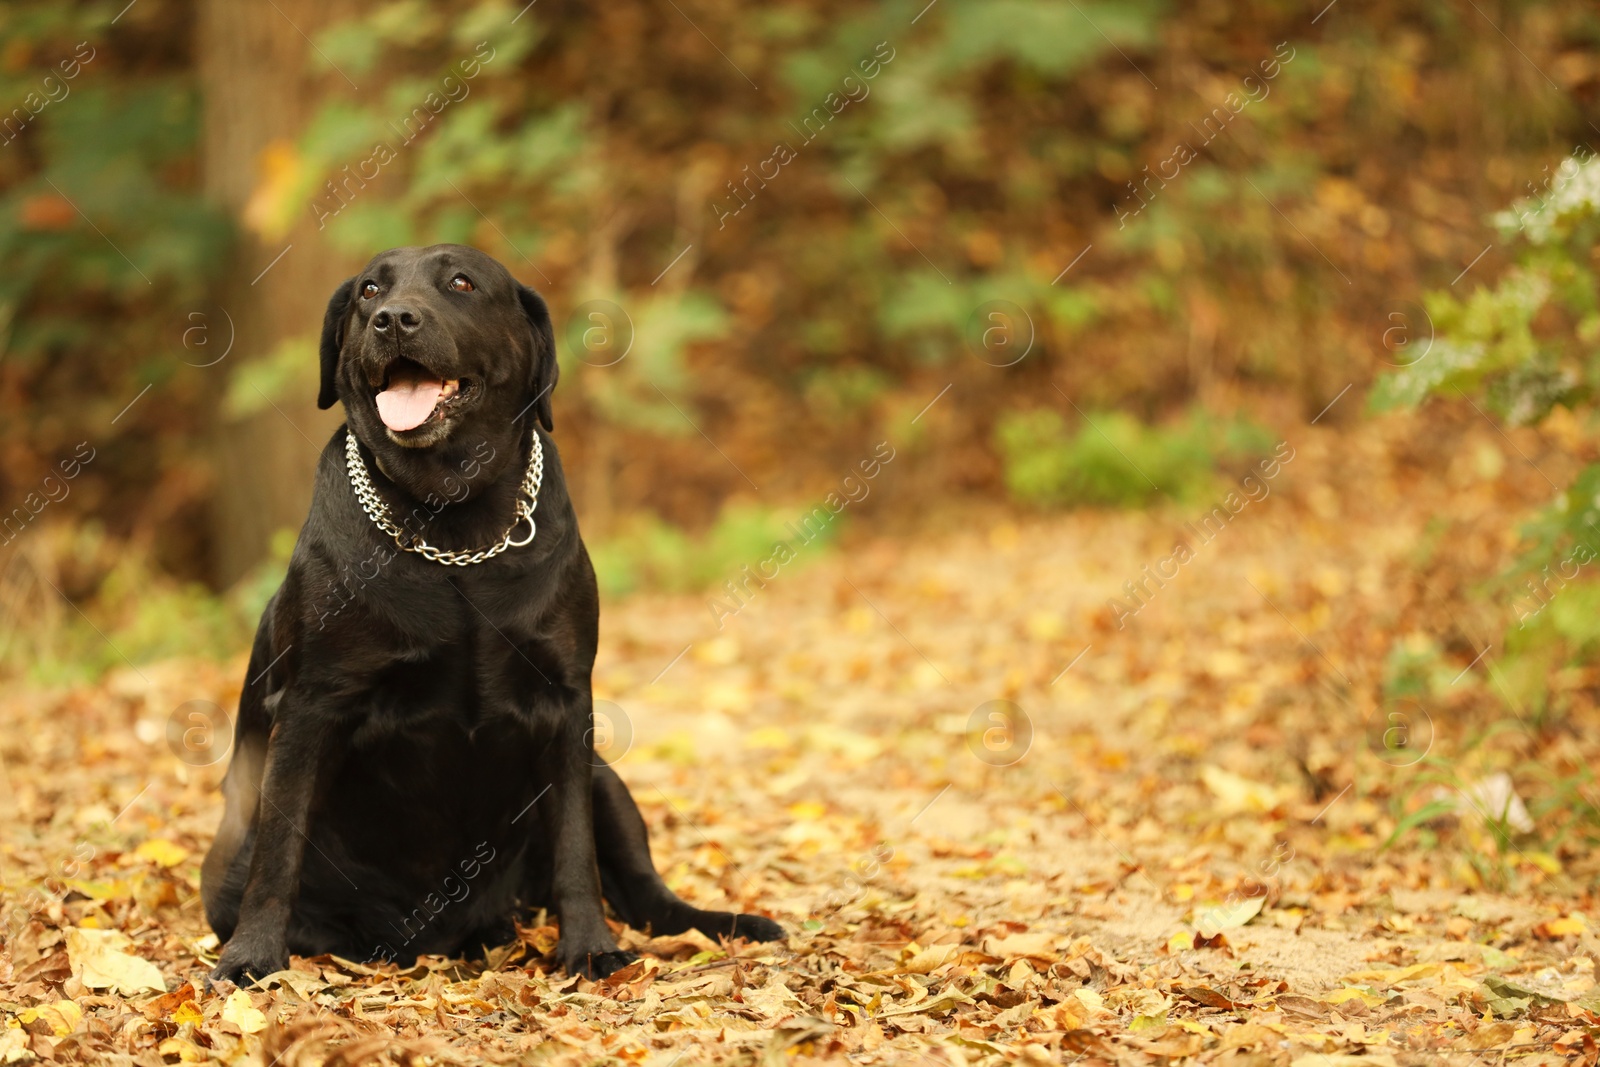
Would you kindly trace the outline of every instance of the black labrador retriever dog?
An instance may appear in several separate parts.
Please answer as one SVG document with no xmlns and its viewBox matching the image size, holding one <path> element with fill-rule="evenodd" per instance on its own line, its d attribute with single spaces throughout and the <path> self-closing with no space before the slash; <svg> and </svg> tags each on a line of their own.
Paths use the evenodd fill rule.
<svg viewBox="0 0 1600 1067">
<path fill-rule="evenodd" d="M 661 935 L 696 928 L 708 935 L 779 940 L 784 930 L 766 917 L 695 909 L 667 888 L 652 864 L 645 825 L 625 784 L 593 751 L 591 677 L 598 632 L 598 589 L 549 432 L 558 367 L 551 319 L 544 301 L 485 253 L 459 245 L 384 251 L 332 295 L 321 334 L 321 408 L 343 402 L 347 420 L 320 456 L 313 501 L 284 578 L 260 620 L 239 708 L 222 825 L 201 871 L 205 916 L 224 945 L 212 980 L 256 978 L 288 966 L 289 953 L 408 961 L 423 953 L 474 954 L 512 939 L 518 910 L 547 907 L 559 917 L 559 963 L 569 972 L 600 978 L 629 963 L 606 925 L 603 899 L 623 923 Z"/>
</svg>

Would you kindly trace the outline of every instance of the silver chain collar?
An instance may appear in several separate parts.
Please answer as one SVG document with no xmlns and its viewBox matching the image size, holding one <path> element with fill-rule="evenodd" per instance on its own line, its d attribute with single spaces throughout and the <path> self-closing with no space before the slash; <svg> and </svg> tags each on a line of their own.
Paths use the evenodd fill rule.
<svg viewBox="0 0 1600 1067">
<path fill-rule="evenodd" d="M 512 547 L 522 547 L 532 542 L 536 533 L 533 513 L 537 506 L 543 471 L 543 449 L 538 430 L 534 429 L 532 453 L 517 501 L 515 520 L 496 545 L 474 551 L 437 549 L 429 545 L 418 535 L 410 537 L 390 519 L 387 506 L 372 484 L 354 434 L 347 429 L 346 447 L 347 473 L 353 489 L 367 515 L 379 529 L 390 536 L 402 550 L 418 553 L 430 561 L 448 565 L 465 566 L 484 562 Z M 512 536 L 525 521 L 528 527 L 528 534 L 520 540 L 512 540 Z"/>
</svg>

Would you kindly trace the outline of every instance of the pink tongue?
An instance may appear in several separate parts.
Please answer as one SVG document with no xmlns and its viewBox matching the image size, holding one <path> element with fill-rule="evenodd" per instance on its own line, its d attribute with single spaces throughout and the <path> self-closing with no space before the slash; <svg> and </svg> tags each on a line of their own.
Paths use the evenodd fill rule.
<svg viewBox="0 0 1600 1067">
<path fill-rule="evenodd" d="M 376 401 L 380 416 L 387 427 L 395 431 L 405 431 L 415 428 L 426 420 L 438 401 L 443 388 L 442 381 L 432 379 L 399 380 L 377 395 Z"/>
</svg>

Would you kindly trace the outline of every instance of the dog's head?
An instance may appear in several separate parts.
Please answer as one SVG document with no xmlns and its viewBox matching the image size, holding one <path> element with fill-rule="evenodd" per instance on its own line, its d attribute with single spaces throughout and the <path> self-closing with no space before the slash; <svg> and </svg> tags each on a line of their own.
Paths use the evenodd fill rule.
<svg viewBox="0 0 1600 1067">
<path fill-rule="evenodd" d="M 358 274 L 338 287 L 329 303 L 321 336 L 321 409 L 342 400 L 350 427 L 366 445 L 380 450 L 384 443 L 410 450 L 425 450 L 459 443 L 465 432 L 494 440 L 522 431 L 522 418 L 537 417 L 547 430 L 552 428 L 551 397 L 559 373 L 550 316 L 542 297 L 518 283 L 500 263 L 478 250 L 458 245 L 395 248 L 379 254 Z"/>
</svg>

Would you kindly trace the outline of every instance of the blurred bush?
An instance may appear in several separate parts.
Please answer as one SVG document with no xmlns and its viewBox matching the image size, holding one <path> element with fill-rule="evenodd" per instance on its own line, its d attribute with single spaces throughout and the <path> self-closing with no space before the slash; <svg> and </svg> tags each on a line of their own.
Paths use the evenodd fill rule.
<svg viewBox="0 0 1600 1067">
<path fill-rule="evenodd" d="M 1600 306 L 1593 263 L 1600 244 L 1600 161 L 1587 148 L 1561 162 L 1534 193 L 1493 216 L 1503 241 L 1517 250 L 1517 262 L 1496 284 L 1477 287 L 1464 297 L 1445 290 L 1428 293 L 1424 304 L 1432 326 L 1432 345 L 1409 353 L 1405 365 L 1379 378 L 1369 402 L 1374 411 L 1412 410 L 1435 395 L 1481 406 L 1509 427 L 1541 424 L 1560 417 L 1576 453 L 1593 455 L 1597 441 L 1593 404 L 1600 381 Z M 1600 463 L 1590 462 L 1565 489 L 1556 489 L 1554 501 L 1521 529 L 1521 554 L 1497 587 L 1508 609 L 1503 655 L 1491 669 L 1517 715 L 1531 713 L 1536 722 L 1548 712 L 1554 672 L 1592 659 L 1600 646 L 1600 588 L 1593 564 L 1600 559 Z"/>
<path fill-rule="evenodd" d="M 174 657 L 224 658 L 247 648 L 266 603 L 282 580 L 293 539 L 280 536 L 273 556 L 221 596 L 198 582 L 178 579 L 153 566 L 148 552 L 112 540 L 98 521 L 78 524 L 57 523 L 28 539 L 0 572 L 0 677 L 25 677 L 38 684 L 67 684 L 98 677 L 107 671 Z"/>
<path fill-rule="evenodd" d="M 633 514 L 615 535 L 588 546 L 603 595 L 621 596 L 643 589 L 683 592 L 704 592 L 737 577 L 741 565 L 753 566 L 772 557 L 775 543 L 795 543 L 798 537 L 788 524 L 796 520 L 769 509 L 736 502 L 723 510 L 709 530 L 691 534 L 650 514 Z M 809 552 L 795 552 L 801 562 L 813 559 L 837 539 L 845 519 L 824 525 L 808 545 Z"/>
<path fill-rule="evenodd" d="M 1430 756 L 1423 772 L 1395 798 L 1397 813 L 1408 808 L 1392 840 L 1413 832 L 1432 845 L 1428 820 L 1459 805 L 1454 796 L 1479 796 L 1486 786 L 1472 774 L 1498 773 L 1533 791 L 1528 806 L 1539 832 L 1494 810 L 1485 811 L 1488 835 L 1470 861 L 1482 880 L 1503 882 L 1525 854 L 1549 856 L 1569 834 L 1592 840 L 1600 813 L 1593 800 L 1594 773 L 1585 765 L 1561 774 L 1562 761 L 1527 758 L 1507 767 L 1505 753 L 1584 724 L 1592 713 L 1593 663 L 1600 650 L 1600 464 L 1594 461 L 1600 442 L 1594 404 L 1600 373 L 1600 317 L 1594 263 L 1600 247 L 1600 161 L 1585 147 L 1553 168 L 1532 194 L 1493 216 L 1502 241 L 1515 252 L 1516 262 L 1497 282 L 1458 296 L 1449 289 L 1429 292 L 1424 301 L 1431 343 L 1405 344 L 1399 366 L 1377 380 L 1368 405 L 1377 412 L 1414 410 L 1432 398 L 1465 403 L 1510 431 L 1517 427 L 1544 426 L 1563 442 L 1563 450 L 1587 464 L 1561 489 L 1513 439 L 1506 437 L 1530 468 L 1529 479 L 1548 481 L 1554 499 L 1513 533 L 1518 549 L 1513 564 L 1484 590 L 1504 610 L 1501 637 L 1479 653 L 1501 713 L 1462 741 L 1456 760 Z M 1432 642 L 1413 640 L 1392 649 L 1385 689 L 1390 700 L 1414 695 L 1439 701 L 1461 678 Z M 1417 804 L 1426 789 L 1449 789 L 1448 800 Z M 1514 741 L 1490 756 L 1488 741 L 1503 733 Z"/>
<path fill-rule="evenodd" d="M 1067 420 L 1050 408 L 1010 413 L 1002 417 L 995 436 L 1003 458 L 1005 483 L 1014 499 L 1035 506 L 1103 505 L 1136 507 L 1164 497 L 1189 502 L 1205 498 L 1218 486 L 1217 467 L 1269 451 L 1275 439 L 1267 430 L 1244 420 L 1219 421 L 1198 410 L 1172 426 L 1145 427 L 1130 415 L 1115 411 L 1084 414 L 1075 432 L 1069 430 Z"/>
</svg>

